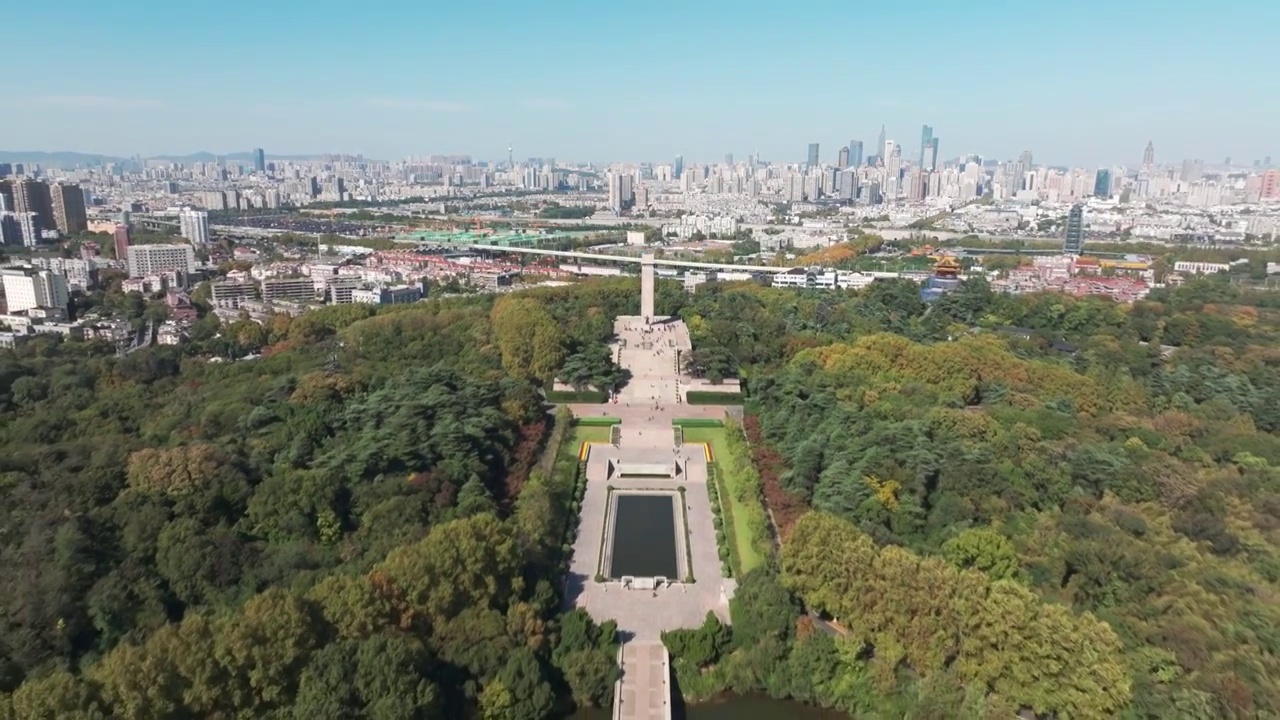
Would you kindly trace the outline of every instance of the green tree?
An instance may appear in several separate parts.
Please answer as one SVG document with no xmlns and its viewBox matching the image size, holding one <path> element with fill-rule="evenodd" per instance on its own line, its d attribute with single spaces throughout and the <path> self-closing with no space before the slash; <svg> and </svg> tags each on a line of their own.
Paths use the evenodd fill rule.
<svg viewBox="0 0 1280 720">
<path fill-rule="evenodd" d="M 238 681 L 233 687 L 248 687 L 249 695 L 230 698 L 234 705 L 246 712 L 261 712 L 288 704 L 296 691 L 299 676 L 313 652 L 321 646 L 323 630 L 310 606 L 280 589 L 270 589 L 249 600 L 238 614 L 221 622 L 215 635 L 214 655 Z"/>
<path fill-rule="evenodd" d="M 546 678 L 540 662 L 528 649 L 520 648 L 511 653 L 492 684 L 499 688 L 490 704 L 490 687 L 486 688 L 480 700 L 486 718 L 505 720 L 541 720 L 549 715 L 554 706 L 554 694 Z M 509 700 L 503 695 L 509 693 Z"/>
<path fill-rule="evenodd" d="M 56 670 L 48 674 L 28 680 L 15 690 L 11 698 L 13 717 L 17 720 L 106 720 L 108 714 L 95 689 L 89 684 L 73 676 L 65 670 Z"/>
<path fill-rule="evenodd" d="M 962 569 L 972 568 L 984 572 L 994 579 L 1011 579 L 1018 573 L 1019 565 L 1016 551 L 1013 545 L 1007 538 L 992 530 L 983 528 L 967 529 L 945 543 L 942 548 L 942 554 L 952 565 Z"/>
<path fill-rule="evenodd" d="M 481 514 L 443 524 L 432 529 L 429 535 L 417 543 L 394 550 L 378 568 L 404 590 L 411 605 L 425 612 L 434 627 L 439 627 L 469 608 L 503 608 L 515 582 L 520 565 L 519 549 L 507 526 L 491 514 Z"/>
<path fill-rule="evenodd" d="M 555 320 L 542 304 L 532 298 L 512 295 L 503 297 L 494 304 L 491 319 L 496 343 L 501 353 L 503 365 L 507 372 L 514 377 L 533 379 L 545 384 L 550 381 L 562 363 L 563 353 L 563 335 Z"/>
</svg>

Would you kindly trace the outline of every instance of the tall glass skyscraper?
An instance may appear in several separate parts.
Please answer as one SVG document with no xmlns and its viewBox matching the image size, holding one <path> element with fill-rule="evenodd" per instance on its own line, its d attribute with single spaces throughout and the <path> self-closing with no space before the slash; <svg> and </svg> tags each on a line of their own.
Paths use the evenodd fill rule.
<svg viewBox="0 0 1280 720">
<path fill-rule="evenodd" d="M 931 136 L 922 154 L 921 168 L 930 171 L 938 169 L 938 148 L 939 138 L 935 136 Z"/>
<path fill-rule="evenodd" d="M 808 146 L 808 153 L 807 162 L 809 167 L 817 167 L 819 163 L 819 143 L 810 143 Z"/>
<path fill-rule="evenodd" d="M 917 167 L 926 167 L 925 163 L 928 150 L 931 141 L 933 137 L 933 130 L 931 126 L 923 124 L 922 129 L 920 149 L 919 157 Z"/>
<path fill-rule="evenodd" d="M 1097 197 L 1107 199 L 1111 198 L 1111 190 L 1112 178 L 1111 171 L 1107 169 L 1099 169 L 1096 174 L 1093 194 Z"/>
<path fill-rule="evenodd" d="M 677 155 L 674 160 L 672 178 L 677 180 L 681 178 L 683 174 L 683 166 L 684 164 L 682 155 Z"/>
<path fill-rule="evenodd" d="M 849 155 L 850 165 L 854 167 L 859 167 L 863 164 L 864 158 L 863 143 L 859 140 L 851 140 L 849 146 Z"/>
<path fill-rule="evenodd" d="M 265 154 L 263 148 L 258 148 L 253 151 L 254 169 L 256 173 L 262 173 L 266 171 Z"/>
</svg>

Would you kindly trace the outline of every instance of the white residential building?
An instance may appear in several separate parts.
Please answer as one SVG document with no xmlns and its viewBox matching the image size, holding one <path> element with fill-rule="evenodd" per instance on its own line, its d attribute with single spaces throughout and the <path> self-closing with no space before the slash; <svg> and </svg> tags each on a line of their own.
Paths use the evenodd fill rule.
<svg viewBox="0 0 1280 720">
<path fill-rule="evenodd" d="M 148 245 L 133 245 L 128 248 L 128 269 L 130 277 L 136 278 L 157 275 L 167 271 L 176 270 L 189 274 L 197 271 L 193 246 L 189 245 L 175 244 L 150 244 Z"/>
<path fill-rule="evenodd" d="M 189 208 L 184 208 L 179 215 L 180 229 L 182 237 L 186 238 L 194 245 L 206 245 L 210 242 L 209 219 L 208 212 Z"/>
<path fill-rule="evenodd" d="M 31 267 L 0 269 L 0 277 L 2 281 L 9 314 L 39 308 L 58 309 L 65 313 L 69 302 L 68 286 L 64 277 L 56 273 Z"/>
</svg>

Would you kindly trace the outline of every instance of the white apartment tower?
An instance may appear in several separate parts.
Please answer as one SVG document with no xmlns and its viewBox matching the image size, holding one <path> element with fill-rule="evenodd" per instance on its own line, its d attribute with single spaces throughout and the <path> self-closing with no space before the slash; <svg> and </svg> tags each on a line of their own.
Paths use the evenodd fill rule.
<svg viewBox="0 0 1280 720">
<path fill-rule="evenodd" d="M 63 276 L 48 270 L 42 270 L 30 267 L 8 268 L 0 270 L 0 274 L 7 302 L 8 312 L 18 312 L 38 308 L 56 308 L 66 311 L 69 301 L 69 293 L 66 280 Z"/>
<path fill-rule="evenodd" d="M 179 215 L 181 235 L 195 245 L 207 245 L 210 240 L 208 212 L 189 208 L 184 208 Z"/>
</svg>

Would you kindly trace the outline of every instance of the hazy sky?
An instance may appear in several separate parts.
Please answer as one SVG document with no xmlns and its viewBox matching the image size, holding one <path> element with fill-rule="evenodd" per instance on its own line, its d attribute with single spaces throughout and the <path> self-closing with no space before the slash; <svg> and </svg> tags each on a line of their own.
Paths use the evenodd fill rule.
<svg viewBox="0 0 1280 720">
<path fill-rule="evenodd" d="M 688 161 L 718 161 L 727 153 L 803 162 L 808 142 L 821 142 L 823 160 L 834 160 L 839 145 L 861 138 L 870 154 L 881 125 L 914 158 L 924 122 L 934 127 L 944 159 L 971 152 L 1004 159 L 1030 148 L 1037 162 L 1063 164 L 1136 163 L 1149 139 L 1160 161 L 1280 158 L 1280 77 L 1276 60 L 1280 5 L 1276 0 L 1074 0 L 1070 2 L 917 0 L 911 2 L 658 0 L 615 2 L 575 0 L 366 0 L 225 0 L 214 2 L 59 0 L 7 3 L 3 12 L 6 70 L 0 77 L 0 150 L 81 150 L 118 155 L 239 151 L 261 146 L 271 153 L 359 152 L 386 160 L 431 153 L 469 153 L 480 159 L 504 159 L 510 142 L 517 157 L 550 156 L 565 160 L 663 160 L 681 152 Z"/>
</svg>

